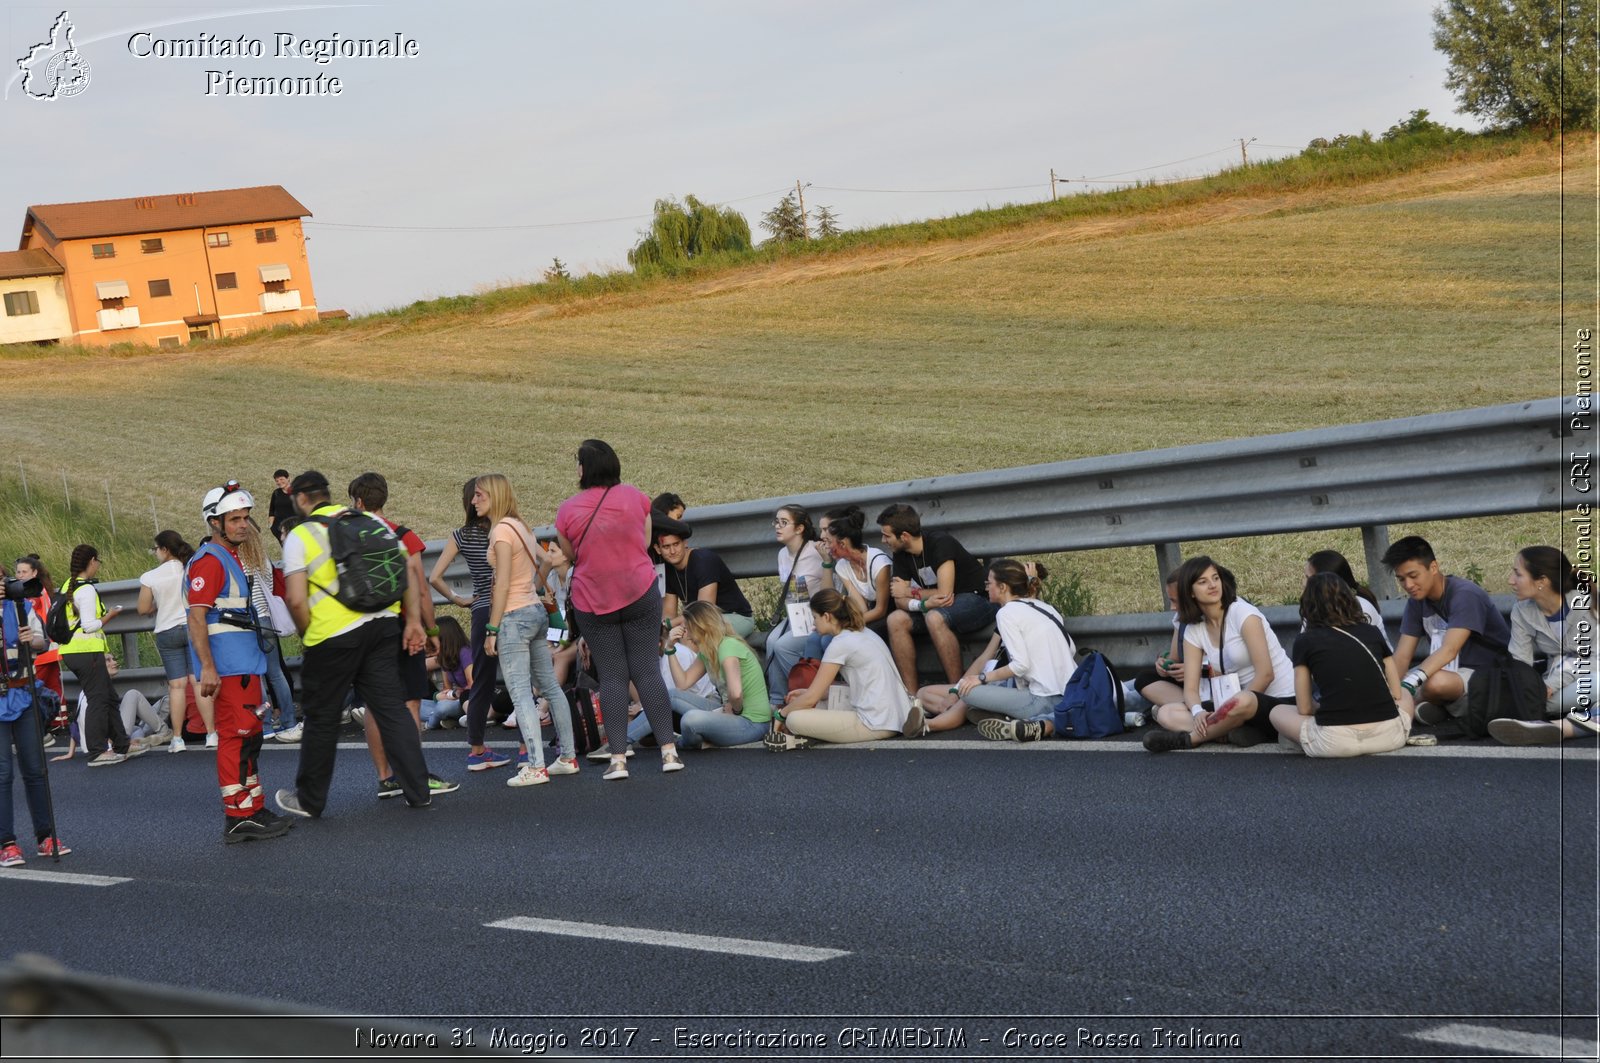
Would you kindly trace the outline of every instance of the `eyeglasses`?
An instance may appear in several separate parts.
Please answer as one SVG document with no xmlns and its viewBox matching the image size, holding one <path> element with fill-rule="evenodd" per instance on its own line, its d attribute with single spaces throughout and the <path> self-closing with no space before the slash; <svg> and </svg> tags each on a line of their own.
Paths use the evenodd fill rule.
<svg viewBox="0 0 1600 1063">
<path fill-rule="evenodd" d="M 793 526 L 794 521 L 784 518 L 777 518 L 772 521 L 773 527 L 786 527 Z"/>
</svg>

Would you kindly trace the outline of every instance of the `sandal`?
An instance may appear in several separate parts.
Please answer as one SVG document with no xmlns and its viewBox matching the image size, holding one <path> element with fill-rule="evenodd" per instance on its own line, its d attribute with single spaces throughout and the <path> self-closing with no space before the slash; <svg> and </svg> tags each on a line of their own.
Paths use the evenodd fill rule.
<svg viewBox="0 0 1600 1063">
<path fill-rule="evenodd" d="M 810 739 L 785 732 L 771 731 L 763 738 L 763 743 L 768 751 L 775 752 L 783 752 L 808 748 L 813 743 Z"/>
<path fill-rule="evenodd" d="M 607 770 L 602 777 L 605 781 L 623 780 L 629 777 L 626 761 L 626 757 L 613 757 Z"/>
<path fill-rule="evenodd" d="M 663 752 L 661 758 L 661 769 L 663 773 L 677 772 L 683 770 L 684 766 L 675 750 Z"/>
</svg>

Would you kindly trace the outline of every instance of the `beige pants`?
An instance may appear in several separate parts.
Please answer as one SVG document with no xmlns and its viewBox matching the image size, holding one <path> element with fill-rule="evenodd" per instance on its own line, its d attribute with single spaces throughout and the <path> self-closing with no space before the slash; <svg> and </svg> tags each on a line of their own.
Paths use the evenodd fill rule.
<svg viewBox="0 0 1600 1063">
<path fill-rule="evenodd" d="M 875 741 L 896 737 L 899 732 L 867 729 L 854 711 L 845 711 L 821 709 L 804 709 L 785 714 L 785 725 L 790 732 L 796 735 L 839 744 Z"/>
<path fill-rule="evenodd" d="M 1310 757 L 1329 758 L 1350 757 L 1396 750 L 1405 746 L 1411 729 L 1412 718 L 1402 713 L 1390 720 L 1364 724 L 1327 726 L 1318 726 L 1314 718 L 1303 718 L 1300 743 L 1305 754 Z"/>
</svg>

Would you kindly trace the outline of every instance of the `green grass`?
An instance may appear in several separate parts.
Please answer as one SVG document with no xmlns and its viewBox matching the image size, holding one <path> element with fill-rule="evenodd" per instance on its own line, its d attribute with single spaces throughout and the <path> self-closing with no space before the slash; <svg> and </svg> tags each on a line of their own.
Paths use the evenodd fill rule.
<svg viewBox="0 0 1600 1063">
<path fill-rule="evenodd" d="M 1038 220 L 973 236 L 826 253 L 672 280 L 567 308 L 464 303 L 449 315 L 368 319 L 218 346 L 107 357 L 30 352 L 10 376 L 9 453 L 42 479 L 69 472 L 75 497 L 108 477 L 131 513 L 194 514 L 204 488 L 234 474 L 265 491 L 272 469 L 321 467 L 337 484 L 370 467 L 390 476 L 393 514 L 432 539 L 459 523 L 460 481 L 490 468 L 510 474 L 529 518 L 545 522 L 574 485 L 573 450 L 586 435 L 611 440 L 631 481 L 703 504 L 1163 447 L 1524 400 L 1558 393 L 1561 209 L 1595 199 L 1591 138 L 1563 174 L 1555 146 L 1522 140 L 1401 163 L 1379 159 L 1365 176 L 1253 176 L 1261 185 L 1138 210 Z M 1272 603 L 1298 593 L 1302 558 L 1324 545 L 1361 557 L 1354 531 L 1205 544 L 1239 573 L 1245 593 Z M 1495 590 L 1515 546 L 1559 537 L 1556 515 L 1526 515 L 1426 527 L 1449 568 L 1479 567 Z M 1100 612 L 1159 607 L 1152 551 L 1078 552 L 1056 570 L 1077 572 Z M 87 412 L 97 426 L 92 446 L 64 446 L 54 426 Z M 197 517 L 173 524 L 194 540 Z"/>
</svg>

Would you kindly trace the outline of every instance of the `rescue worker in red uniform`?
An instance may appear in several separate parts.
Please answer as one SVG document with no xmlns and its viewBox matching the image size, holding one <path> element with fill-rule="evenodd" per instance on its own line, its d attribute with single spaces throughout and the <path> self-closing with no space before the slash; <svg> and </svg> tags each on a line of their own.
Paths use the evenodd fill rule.
<svg viewBox="0 0 1600 1063">
<path fill-rule="evenodd" d="M 267 664 L 259 633 L 262 622 L 253 606 L 249 579 L 237 555 L 237 545 L 244 540 L 254 500 L 235 480 L 206 494 L 201 510 L 212 536 L 186 565 L 190 664 L 203 696 L 215 695 L 218 775 L 225 817 L 224 842 L 230 843 L 279 837 L 288 832 L 292 822 L 265 809 L 257 762 L 263 742 L 263 728 L 258 715 Z"/>
</svg>

